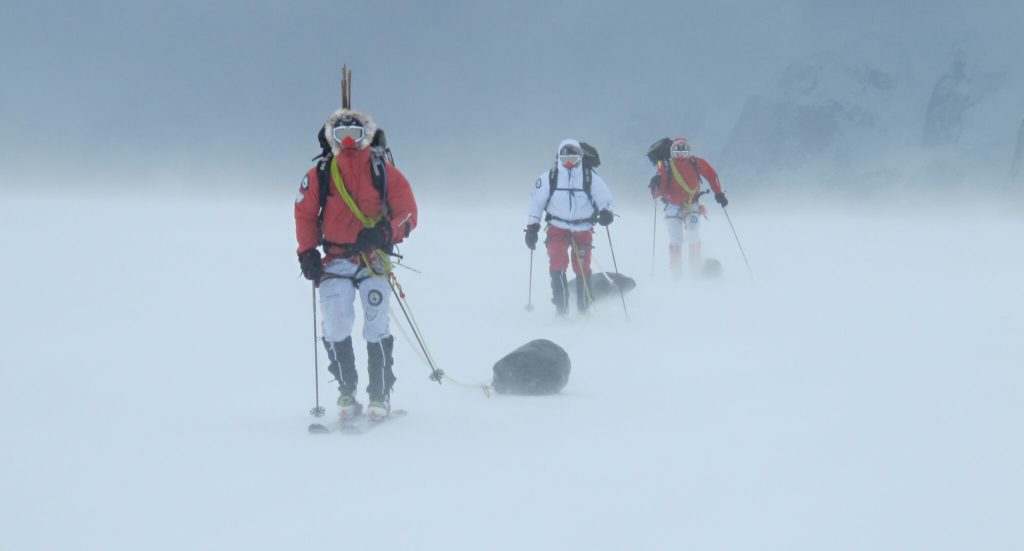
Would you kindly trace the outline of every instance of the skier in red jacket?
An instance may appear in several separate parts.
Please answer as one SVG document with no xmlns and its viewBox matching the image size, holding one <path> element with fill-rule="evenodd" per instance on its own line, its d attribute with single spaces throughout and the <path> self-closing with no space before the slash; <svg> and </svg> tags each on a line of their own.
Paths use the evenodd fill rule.
<svg viewBox="0 0 1024 551">
<path fill-rule="evenodd" d="M 390 392 L 396 379 L 393 370 L 393 340 L 389 328 L 389 285 L 387 281 L 387 254 L 416 227 L 418 213 L 413 193 L 404 175 L 371 146 L 378 131 L 372 119 L 364 113 L 349 109 L 342 109 L 333 113 L 324 124 L 323 135 L 332 154 L 325 158 L 327 195 L 321 212 L 321 185 L 317 167 L 310 169 L 302 180 L 294 207 L 299 260 L 303 276 L 319 285 L 323 339 L 330 361 L 329 371 L 339 382 L 339 414 L 344 421 L 362 414 L 362 405 L 354 398 L 358 379 L 351 336 L 355 319 L 354 299 L 358 292 L 364 314 L 362 335 L 367 342 L 369 402 L 365 413 L 372 420 L 378 420 L 390 414 Z M 324 250 L 324 259 L 318 249 L 320 245 Z"/>
<path fill-rule="evenodd" d="M 670 267 L 674 274 L 680 275 L 682 271 L 682 245 L 685 239 L 689 245 L 689 259 L 692 270 L 700 269 L 701 261 L 700 218 L 707 212 L 699 202 L 700 196 L 708 192 L 700 190 L 701 177 L 708 181 L 717 202 L 724 208 L 728 203 L 719 181 L 717 173 L 705 159 L 692 155 L 690 145 L 685 138 L 675 138 L 671 143 L 669 159 L 657 161 L 658 173 L 651 178 L 650 187 L 652 197 L 661 199 L 664 205 L 664 213 L 669 236 Z"/>
</svg>

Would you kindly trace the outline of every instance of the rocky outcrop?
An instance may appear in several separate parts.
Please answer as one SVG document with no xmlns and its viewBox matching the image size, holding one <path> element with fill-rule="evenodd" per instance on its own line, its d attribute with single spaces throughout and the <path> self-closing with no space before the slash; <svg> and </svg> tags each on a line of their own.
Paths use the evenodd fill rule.
<svg viewBox="0 0 1024 551">
<path fill-rule="evenodd" d="M 922 145 L 930 147 L 949 145 L 958 143 L 963 132 L 965 116 L 970 109 L 981 102 L 989 94 L 999 88 L 1003 80 L 1002 75 L 995 73 L 968 73 L 966 61 L 959 57 L 954 60 L 951 68 L 936 82 L 927 105 L 922 138 Z"/>
<path fill-rule="evenodd" d="M 820 161 L 842 164 L 856 153 L 850 149 L 874 138 L 874 134 L 883 130 L 883 117 L 876 106 L 885 103 L 897 88 L 898 80 L 890 71 L 856 62 L 835 54 L 825 53 L 792 63 L 785 69 L 775 92 L 749 97 L 721 153 L 724 164 L 743 167 L 761 172 L 797 169 L 806 164 Z"/>
</svg>

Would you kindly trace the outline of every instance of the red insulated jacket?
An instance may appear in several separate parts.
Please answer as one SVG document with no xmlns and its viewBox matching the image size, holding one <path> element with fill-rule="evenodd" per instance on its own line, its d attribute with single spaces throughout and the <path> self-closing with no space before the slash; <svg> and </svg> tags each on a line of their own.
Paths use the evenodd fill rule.
<svg viewBox="0 0 1024 551">
<path fill-rule="evenodd" d="M 335 159 L 344 187 L 362 213 L 369 219 L 379 215 L 384 207 L 380 192 L 374 187 L 371 173 L 370 148 L 360 150 L 342 149 Z M 416 227 L 418 219 L 416 202 L 409 183 L 401 172 L 391 164 L 386 164 L 387 176 L 387 202 L 389 207 L 392 233 L 392 243 L 399 243 Z M 319 237 L 317 226 L 320 207 L 319 193 L 320 189 L 316 167 L 312 167 L 303 179 L 295 203 L 294 212 L 299 253 L 317 246 Z M 329 170 L 328 196 L 324 207 L 323 232 L 325 241 L 336 244 L 352 244 L 364 226 L 340 194 L 337 186 L 342 182 L 335 182 Z M 329 247 L 326 253 L 328 257 L 348 256 L 336 247 Z"/>
<path fill-rule="evenodd" d="M 663 197 L 668 202 L 674 205 L 686 205 L 695 201 L 700 190 L 700 181 L 697 170 L 708 181 L 712 190 L 716 194 L 721 193 L 722 189 L 717 174 L 707 161 L 699 157 L 693 156 L 689 158 L 672 159 L 658 163 L 657 186 L 652 186 L 651 191 L 653 197 Z M 668 163 L 670 162 L 674 164 L 676 171 L 672 170 Z M 679 179 L 674 172 L 678 172 Z"/>
</svg>

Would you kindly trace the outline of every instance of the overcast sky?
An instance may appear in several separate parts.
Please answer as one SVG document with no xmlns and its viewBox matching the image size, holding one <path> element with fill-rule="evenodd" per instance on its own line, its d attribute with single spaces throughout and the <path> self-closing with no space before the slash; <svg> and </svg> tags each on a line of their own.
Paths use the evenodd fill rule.
<svg viewBox="0 0 1024 551">
<path fill-rule="evenodd" d="M 263 185 L 298 181 L 316 151 L 315 130 L 338 104 L 338 76 L 342 62 L 354 70 L 354 106 L 369 112 L 388 132 L 400 167 L 434 181 L 431 186 L 458 189 L 496 168 L 529 182 L 545 168 L 561 138 L 576 137 L 641 161 L 648 145 L 660 136 L 685 134 L 711 152 L 721 145 L 747 96 L 771 86 L 792 59 L 826 48 L 849 48 L 868 32 L 899 34 L 919 43 L 948 44 L 959 36 L 982 36 L 998 43 L 1024 18 L 1019 0 L 972 3 L 946 1 L 864 2 L 762 1 L 551 2 L 546 0 L 418 2 L 120 1 L 70 2 L 52 1 L 5 1 L 0 26 L 0 111 L 1 185 L 12 185 L 12 178 L 55 163 L 125 186 L 124 178 L 138 170 L 205 182 L 218 177 L 224 185 L 256 175 Z"/>
</svg>

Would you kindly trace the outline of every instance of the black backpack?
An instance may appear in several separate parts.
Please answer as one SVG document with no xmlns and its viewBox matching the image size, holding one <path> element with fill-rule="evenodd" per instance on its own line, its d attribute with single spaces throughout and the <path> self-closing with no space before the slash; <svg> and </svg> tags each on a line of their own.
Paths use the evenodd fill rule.
<svg viewBox="0 0 1024 551">
<path fill-rule="evenodd" d="M 586 167 L 593 168 L 599 167 L 601 163 L 599 154 L 596 148 L 589 144 L 584 142 L 580 142 L 583 158 L 582 164 Z"/>
<path fill-rule="evenodd" d="M 349 244 L 328 243 L 324 238 L 322 228 L 326 202 L 330 192 L 330 167 L 333 155 L 330 145 L 326 138 L 325 129 L 322 125 L 318 133 L 318 140 L 322 152 L 311 160 L 318 161 L 316 169 L 319 191 L 319 204 L 318 223 L 319 241 L 325 250 L 331 246 L 344 247 Z M 390 208 L 387 201 L 387 177 L 386 164 L 394 165 L 393 156 L 387 144 L 386 136 L 383 130 L 378 127 L 370 144 L 371 156 L 372 180 L 374 187 L 380 194 L 385 211 L 385 218 L 389 219 Z"/>
<path fill-rule="evenodd" d="M 672 140 L 667 137 L 659 140 L 652 144 L 646 154 L 651 163 L 656 165 L 660 161 L 668 161 L 671 155 L 671 148 Z"/>
</svg>

